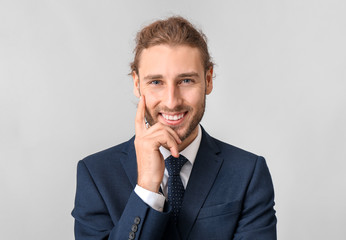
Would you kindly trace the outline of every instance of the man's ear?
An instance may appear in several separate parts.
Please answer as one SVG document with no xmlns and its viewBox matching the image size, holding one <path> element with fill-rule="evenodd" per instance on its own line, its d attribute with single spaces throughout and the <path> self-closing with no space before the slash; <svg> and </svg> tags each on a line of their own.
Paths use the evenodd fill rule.
<svg viewBox="0 0 346 240">
<path fill-rule="evenodd" d="M 206 94 L 208 95 L 212 92 L 213 86 L 213 67 L 210 67 L 208 71 L 207 69 L 206 76 Z"/>
<path fill-rule="evenodd" d="M 138 98 L 140 98 L 141 94 L 140 93 L 140 86 L 139 77 L 135 71 L 132 72 L 133 82 L 134 86 L 133 87 L 133 91 L 134 95 Z"/>
</svg>

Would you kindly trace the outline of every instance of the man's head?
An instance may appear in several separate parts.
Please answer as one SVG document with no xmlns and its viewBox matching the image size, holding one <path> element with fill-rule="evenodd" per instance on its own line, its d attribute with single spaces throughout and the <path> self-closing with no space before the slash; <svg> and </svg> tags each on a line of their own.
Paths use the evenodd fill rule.
<svg viewBox="0 0 346 240">
<path fill-rule="evenodd" d="M 157 21 L 142 29 L 137 35 L 134 62 L 131 64 L 132 74 L 134 81 L 134 94 L 138 97 L 145 94 L 146 114 L 146 118 L 149 124 L 153 125 L 158 122 L 169 126 L 176 131 L 180 138 L 186 142 L 190 142 L 197 136 L 197 126 L 203 116 L 205 108 L 205 95 L 212 91 L 212 86 L 213 63 L 211 62 L 205 38 L 203 34 L 195 29 L 188 21 L 180 17 L 172 17 L 166 20 Z"/>
<path fill-rule="evenodd" d="M 211 59 L 208 49 L 206 36 L 204 35 L 202 31 L 197 30 L 190 22 L 185 19 L 181 17 L 171 17 L 165 20 L 160 20 L 156 21 L 149 25 L 145 27 L 137 34 L 136 39 L 136 46 L 134 50 L 135 55 L 134 60 L 131 64 L 131 73 L 134 72 L 138 75 L 138 69 L 140 64 L 140 60 L 141 54 L 143 50 L 153 46 L 167 44 L 165 45 L 174 46 L 184 45 L 199 49 L 201 56 L 201 60 L 205 71 L 209 70 L 214 65 Z"/>
</svg>

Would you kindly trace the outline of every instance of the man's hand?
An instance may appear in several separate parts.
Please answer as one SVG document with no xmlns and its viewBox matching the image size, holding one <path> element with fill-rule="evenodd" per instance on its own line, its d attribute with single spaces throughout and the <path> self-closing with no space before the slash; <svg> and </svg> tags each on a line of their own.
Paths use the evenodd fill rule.
<svg viewBox="0 0 346 240">
<path fill-rule="evenodd" d="M 175 157 L 179 157 L 178 145 L 181 144 L 181 140 L 175 131 L 169 127 L 164 125 L 159 122 L 148 128 L 146 127 L 144 117 L 145 119 L 145 98 L 143 94 L 138 105 L 135 122 L 135 126 L 136 136 L 134 141 L 136 150 L 138 170 L 138 177 L 137 184 L 142 187 L 150 191 L 158 193 L 163 178 L 165 166 L 163 157 L 159 150 L 159 146 L 163 146 L 171 151 L 171 154 Z"/>
</svg>

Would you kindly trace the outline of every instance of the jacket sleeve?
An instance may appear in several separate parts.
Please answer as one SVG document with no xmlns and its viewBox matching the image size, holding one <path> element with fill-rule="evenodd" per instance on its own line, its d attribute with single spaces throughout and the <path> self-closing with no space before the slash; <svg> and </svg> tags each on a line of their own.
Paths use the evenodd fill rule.
<svg viewBox="0 0 346 240">
<path fill-rule="evenodd" d="M 256 163 L 251 180 L 250 180 L 243 205 L 243 208 L 233 240 L 277 240 L 276 231 L 276 225 L 277 221 L 274 208 L 274 193 L 272 181 L 269 171 L 264 158 L 262 157 L 258 157 Z"/>
<path fill-rule="evenodd" d="M 119 219 L 112 218 L 107 208 L 107 206 L 94 181 L 84 162 L 80 161 L 77 168 L 77 186 L 75 202 L 75 206 L 71 214 L 75 219 L 75 240 L 107 240 L 130 239 L 161 239 L 167 224 L 170 212 L 159 212 L 151 208 L 139 198 L 133 190 L 130 195 L 121 215 Z M 116 204 L 117 199 L 114 199 L 114 204 Z"/>
</svg>

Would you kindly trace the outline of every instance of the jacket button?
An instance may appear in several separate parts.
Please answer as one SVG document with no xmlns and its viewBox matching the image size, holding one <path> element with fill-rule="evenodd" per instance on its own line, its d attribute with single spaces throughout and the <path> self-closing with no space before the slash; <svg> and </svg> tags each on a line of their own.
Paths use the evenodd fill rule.
<svg viewBox="0 0 346 240">
<path fill-rule="evenodd" d="M 140 217 L 136 217 L 134 220 L 134 222 L 137 226 L 139 224 L 141 220 Z"/>
<path fill-rule="evenodd" d="M 129 239 L 133 240 L 135 237 L 135 233 L 134 232 L 130 232 L 129 237 Z"/>
<path fill-rule="evenodd" d="M 131 229 L 133 232 L 137 232 L 138 228 L 139 227 L 135 224 L 133 224 Z"/>
</svg>

